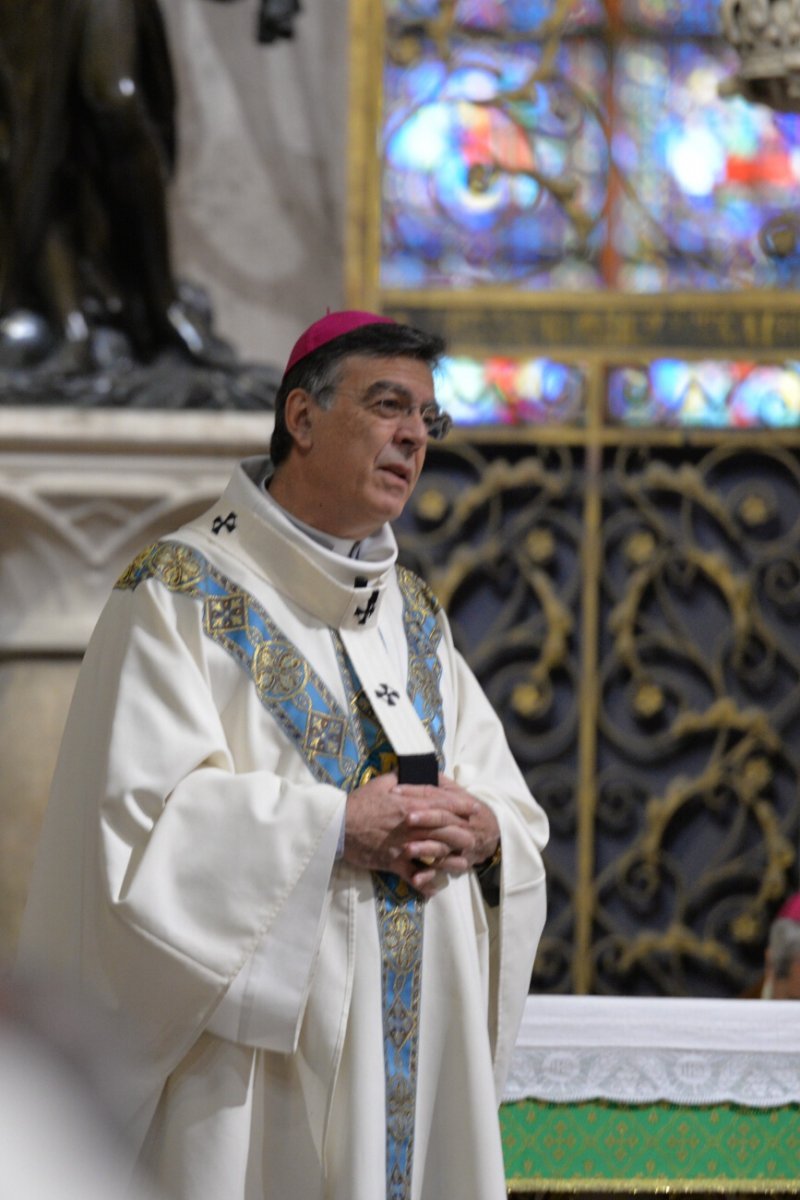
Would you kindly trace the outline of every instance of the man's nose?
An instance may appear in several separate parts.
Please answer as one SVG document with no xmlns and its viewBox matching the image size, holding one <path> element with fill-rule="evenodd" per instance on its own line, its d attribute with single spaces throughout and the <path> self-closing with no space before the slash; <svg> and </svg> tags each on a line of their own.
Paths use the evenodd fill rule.
<svg viewBox="0 0 800 1200">
<path fill-rule="evenodd" d="M 402 416 L 397 427 L 397 435 L 400 441 L 412 441 L 416 444 L 423 444 L 427 441 L 429 431 L 422 415 L 422 406 L 413 405 Z"/>
</svg>

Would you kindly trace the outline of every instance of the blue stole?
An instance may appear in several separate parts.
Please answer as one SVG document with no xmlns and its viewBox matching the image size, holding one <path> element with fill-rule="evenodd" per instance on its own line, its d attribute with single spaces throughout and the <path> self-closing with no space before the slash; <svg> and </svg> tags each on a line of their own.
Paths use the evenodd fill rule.
<svg viewBox="0 0 800 1200">
<path fill-rule="evenodd" d="M 155 579 L 172 591 L 203 602 L 203 632 L 233 657 L 248 674 L 263 705 L 294 744 L 315 779 L 350 792 L 374 776 L 393 769 L 397 761 L 335 630 L 331 633 L 348 702 L 346 713 L 294 644 L 277 627 L 257 600 L 190 546 L 167 540 L 142 551 L 115 584 L 119 590 L 133 590 L 146 579 Z M 386 1106 L 386 1200 L 410 1200 L 413 1163 L 424 912 L 424 899 L 394 874 L 373 871 L 380 948 Z M 435 747 L 440 770 L 443 766 L 444 727 L 440 689 L 441 666 L 436 654 L 441 632 L 436 616 L 439 606 L 432 593 L 414 574 L 398 566 L 397 575 L 403 598 L 403 619 L 409 653 L 408 694 Z"/>
</svg>

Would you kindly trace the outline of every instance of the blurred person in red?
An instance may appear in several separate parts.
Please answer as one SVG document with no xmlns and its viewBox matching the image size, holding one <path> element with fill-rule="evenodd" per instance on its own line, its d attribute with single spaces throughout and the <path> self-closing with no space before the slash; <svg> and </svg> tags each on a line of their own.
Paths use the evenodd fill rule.
<svg viewBox="0 0 800 1200">
<path fill-rule="evenodd" d="M 764 999 L 800 1000 L 800 891 L 788 897 L 778 912 L 771 927 L 765 958 L 765 977 L 761 995 Z"/>
</svg>

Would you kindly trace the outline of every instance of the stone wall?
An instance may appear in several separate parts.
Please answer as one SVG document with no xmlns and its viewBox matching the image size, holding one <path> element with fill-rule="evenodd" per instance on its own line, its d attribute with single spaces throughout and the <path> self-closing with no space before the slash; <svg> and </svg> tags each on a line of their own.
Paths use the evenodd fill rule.
<svg viewBox="0 0 800 1200">
<path fill-rule="evenodd" d="M 170 201 L 177 275 L 203 284 L 210 293 L 220 331 L 232 341 L 244 357 L 281 364 L 300 330 L 330 308 L 341 307 L 343 300 L 342 257 L 346 179 L 347 75 L 347 0 L 307 0 L 295 22 L 295 39 L 266 46 L 255 43 L 256 0 L 161 0 L 167 20 L 179 92 L 179 166 Z"/>
<path fill-rule="evenodd" d="M 266 415 L 0 409 L 0 969 L 12 958 L 40 826 L 67 711 L 82 656 L 97 617 L 117 577 L 140 549 L 210 505 L 222 491 L 235 461 L 248 454 L 263 452 L 269 438 L 272 418 Z"/>
</svg>

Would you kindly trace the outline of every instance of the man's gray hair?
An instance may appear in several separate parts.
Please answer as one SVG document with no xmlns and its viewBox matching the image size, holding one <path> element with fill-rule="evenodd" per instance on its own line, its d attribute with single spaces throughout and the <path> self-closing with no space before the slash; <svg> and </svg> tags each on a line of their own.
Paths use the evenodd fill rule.
<svg viewBox="0 0 800 1200">
<path fill-rule="evenodd" d="M 771 927 L 768 944 L 770 959 L 770 966 L 776 978 L 784 979 L 788 977 L 795 961 L 800 960 L 800 922 L 792 919 L 776 919 Z"/>
</svg>

